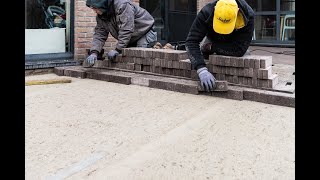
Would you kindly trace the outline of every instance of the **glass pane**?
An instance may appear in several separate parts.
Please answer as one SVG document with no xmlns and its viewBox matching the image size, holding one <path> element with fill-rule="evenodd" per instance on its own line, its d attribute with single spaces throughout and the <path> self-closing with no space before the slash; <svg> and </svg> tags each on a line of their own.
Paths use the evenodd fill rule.
<svg viewBox="0 0 320 180">
<path fill-rule="evenodd" d="M 155 20 L 155 26 L 154 26 L 157 33 L 157 37 L 158 41 L 160 41 L 165 39 L 164 35 L 165 23 L 165 0 L 141 0 L 140 3 L 141 7 L 145 8 L 154 18 Z"/>
<path fill-rule="evenodd" d="M 189 31 L 190 28 L 196 16 L 196 14 L 188 14 L 176 12 L 170 12 L 169 15 L 169 36 L 168 38 L 169 42 L 185 41 L 188 35 Z"/>
<path fill-rule="evenodd" d="M 70 0 L 26 0 L 26 13 L 25 11 L 26 18 L 25 26 L 26 44 L 26 54 L 33 54 L 56 53 L 62 53 L 70 51 L 69 45 L 70 19 Z"/>
<path fill-rule="evenodd" d="M 280 20 L 281 18 L 280 25 L 280 40 L 285 41 L 295 41 L 295 16 L 294 14 L 290 14 L 284 15 L 282 13 Z"/>
<path fill-rule="evenodd" d="M 276 0 L 246 0 L 246 1 L 252 8 L 255 12 L 260 11 L 276 11 Z"/>
<path fill-rule="evenodd" d="M 188 1 L 190 0 L 170 0 L 169 10 L 170 9 L 172 11 L 188 11 L 188 4 L 189 6 Z"/>
<path fill-rule="evenodd" d="M 168 23 L 169 27 L 168 28 L 168 41 L 170 42 L 185 41 L 189 32 L 189 30 L 196 16 L 196 5 L 197 1 L 195 0 L 171 0 L 167 2 L 169 2 Z"/>
<path fill-rule="evenodd" d="M 261 16 L 255 16 L 255 34 L 256 40 L 276 40 L 276 16 L 274 15 L 263 15 Z"/>
<path fill-rule="evenodd" d="M 196 13 L 197 11 L 197 0 L 189 0 L 190 11 Z"/>
<path fill-rule="evenodd" d="M 196 16 L 197 8 L 197 0 L 140 0 L 140 5 L 144 8 L 154 17 L 155 21 L 155 29 L 157 32 L 159 42 L 162 43 L 181 41 L 185 40 L 188 34 L 190 28 Z M 170 8 L 165 9 L 166 5 Z"/>
<path fill-rule="evenodd" d="M 295 11 L 295 0 L 281 0 L 280 3 L 280 10 L 283 11 Z"/>
<path fill-rule="evenodd" d="M 154 16 L 155 14 L 156 12 L 158 16 L 160 12 L 160 10 L 159 12 L 160 6 L 161 1 L 165 1 L 163 0 L 140 0 L 140 3 L 141 7 L 142 7 L 147 10 L 150 14 Z"/>
</svg>

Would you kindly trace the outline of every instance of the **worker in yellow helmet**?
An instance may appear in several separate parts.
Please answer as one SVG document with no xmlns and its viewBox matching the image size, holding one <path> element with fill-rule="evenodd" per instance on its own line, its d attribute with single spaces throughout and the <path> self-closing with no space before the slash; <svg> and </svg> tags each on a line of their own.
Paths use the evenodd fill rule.
<svg viewBox="0 0 320 180">
<path fill-rule="evenodd" d="M 249 6 L 245 0 L 214 0 L 213 2 L 209 3 L 200 10 L 191 27 L 186 42 L 186 49 L 189 55 L 193 69 L 197 70 L 201 85 L 207 90 L 213 90 L 215 87 L 215 78 L 207 69 L 204 59 L 208 59 L 209 55 L 214 53 L 219 55 L 234 56 L 240 57 L 246 53 L 248 49 L 252 39 L 254 28 L 254 10 Z"/>
</svg>

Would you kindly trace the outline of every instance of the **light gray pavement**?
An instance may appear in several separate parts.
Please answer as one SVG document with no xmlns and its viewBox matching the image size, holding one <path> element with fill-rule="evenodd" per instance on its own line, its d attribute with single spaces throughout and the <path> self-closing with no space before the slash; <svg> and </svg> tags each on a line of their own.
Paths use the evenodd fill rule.
<svg viewBox="0 0 320 180">
<path fill-rule="evenodd" d="M 273 47 L 255 46 L 250 46 L 249 49 L 252 55 L 261 55 L 272 56 L 273 62 L 273 64 L 278 64 L 293 65 L 294 67 L 295 63 L 295 48 L 289 48 Z"/>
<path fill-rule="evenodd" d="M 73 83 L 32 86 L 26 86 L 25 104 L 26 116 L 25 138 L 26 160 L 25 176 L 27 180 L 58 179 L 78 180 L 87 179 L 101 180 L 110 179 L 245 179 L 289 179 L 295 179 L 295 108 L 272 105 L 248 101 L 239 101 L 213 97 L 186 94 L 132 85 L 125 85 L 86 79 L 79 79 L 71 78 Z M 26 80 L 33 79 L 58 78 L 54 73 L 45 75 L 27 76 Z"/>
</svg>

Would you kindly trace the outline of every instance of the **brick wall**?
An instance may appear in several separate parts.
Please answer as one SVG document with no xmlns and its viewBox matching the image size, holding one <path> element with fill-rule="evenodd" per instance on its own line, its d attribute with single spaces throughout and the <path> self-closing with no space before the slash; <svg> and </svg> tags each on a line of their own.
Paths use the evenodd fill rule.
<svg viewBox="0 0 320 180">
<path fill-rule="evenodd" d="M 214 1 L 212 0 L 197 0 L 197 7 L 198 13 L 200 11 L 202 7 L 203 7 L 208 3 Z"/>
<path fill-rule="evenodd" d="M 86 56 L 86 49 L 89 49 L 91 46 L 94 28 L 96 24 L 96 20 L 95 19 L 96 15 L 93 10 L 92 10 L 85 5 L 86 1 L 87 0 L 75 0 L 75 11 L 74 38 L 75 42 L 74 46 L 75 50 L 74 55 L 76 60 L 83 60 Z M 109 37 L 104 47 L 105 51 L 106 52 L 114 48 L 117 42 L 110 34 Z M 213 1 L 211 0 L 197 0 L 197 3 L 198 11 L 207 3 Z M 134 2 L 138 4 L 139 4 L 139 0 L 131 0 Z"/>
</svg>

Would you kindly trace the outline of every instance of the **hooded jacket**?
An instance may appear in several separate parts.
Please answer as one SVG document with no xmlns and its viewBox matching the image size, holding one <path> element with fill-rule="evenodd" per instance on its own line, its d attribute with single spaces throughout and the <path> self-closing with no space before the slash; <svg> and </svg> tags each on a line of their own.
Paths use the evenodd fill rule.
<svg viewBox="0 0 320 180">
<path fill-rule="evenodd" d="M 235 29 L 232 33 L 225 35 L 216 33 L 213 29 L 213 24 L 214 8 L 218 0 L 215 0 L 211 3 L 209 3 L 201 9 L 193 23 L 190 29 L 188 36 L 186 40 L 186 48 L 193 67 L 193 69 L 198 69 L 206 66 L 204 59 L 200 50 L 200 43 L 206 35 L 212 42 L 211 51 L 219 55 L 234 56 L 243 56 L 246 52 L 251 42 L 254 28 L 254 12 L 251 7 L 247 4 L 245 0 L 236 0 L 239 8 L 239 13 L 243 14 L 245 26 L 239 29 Z"/>
<path fill-rule="evenodd" d="M 102 49 L 108 37 L 109 33 L 116 39 L 118 40 L 116 47 L 117 51 L 121 52 L 123 48 L 127 47 L 128 45 L 137 41 L 143 36 L 151 29 L 154 24 L 154 18 L 144 9 L 136 5 L 129 0 L 87 0 L 86 5 L 89 7 L 94 7 L 101 10 L 104 13 L 101 15 L 97 15 L 96 18 L 97 24 L 94 30 L 93 40 L 92 45 L 90 51 L 96 51 L 101 52 Z"/>
</svg>

